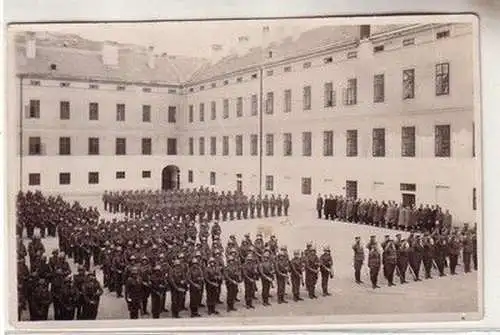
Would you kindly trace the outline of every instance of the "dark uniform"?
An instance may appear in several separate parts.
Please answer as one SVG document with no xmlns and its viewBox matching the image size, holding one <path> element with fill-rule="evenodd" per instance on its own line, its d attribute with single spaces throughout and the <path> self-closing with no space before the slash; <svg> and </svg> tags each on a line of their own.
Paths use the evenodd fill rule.
<svg viewBox="0 0 500 335">
<path fill-rule="evenodd" d="M 317 255 L 315 249 L 311 249 L 306 255 L 305 278 L 306 286 L 308 293 L 310 299 L 316 299 L 317 297 L 315 294 L 315 288 L 318 278 L 319 269 L 320 265 L 320 261 Z"/>
<path fill-rule="evenodd" d="M 184 307 L 184 303 L 185 293 L 187 289 L 187 283 L 186 272 L 185 267 L 179 259 L 174 260 L 174 266 L 171 270 L 169 277 L 169 281 L 171 289 L 171 300 L 172 318 L 180 318 L 179 313 Z"/>
<path fill-rule="evenodd" d="M 378 283 L 378 276 L 380 269 L 381 262 L 380 255 L 376 247 L 372 245 L 369 250 L 368 259 L 368 266 L 370 270 L 370 279 L 372 284 L 372 288 L 375 289 L 375 288 L 379 288 Z"/>
<path fill-rule="evenodd" d="M 216 261 L 214 258 L 210 258 L 207 266 L 204 272 L 204 277 L 206 285 L 207 298 L 206 296 L 208 313 L 209 315 L 216 314 L 220 314 L 216 309 L 216 305 L 218 301 L 218 290 L 219 286 L 222 281 L 222 275 L 219 268 L 216 263 Z"/>
<path fill-rule="evenodd" d="M 226 285 L 226 290 L 227 294 L 226 298 L 227 308 L 227 312 L 236 311 L 234 307 L 235 302 L 237 297 L 238 286 L 242 279 L 242 273 L 240 268 L 236 260 L 233 256 L 228 256 L 228 264 L 224 270 L 224 274 Z"/>
<path fill-rule="evenodd" d="M 363 283 L 361 279 L 361 271 L 365 257 L 363 248 L 360 241 L 360 237 L 356 237 L 355 242 L 352 248 L 354 252 L 354 262 L 355 280 L 357 284 Z"/>
<path fill-rule="evenodd" d="M 329 247 L 325 247 L 324 249 L 324 253 L 320 256 L 320 270 L 321 274 L 322 286 L 323 296 L 328 296 L 332 295 L 328 292 L 328 282 L 330 278 L 333 278 L 333 260 L 331 256 L 330 248 Z"/>
<path fill-rule="evenodd" d="M 130 270 L 130 276 L 127 280 L 125 286 L 125 299 L 127 303 L 130 315 L 130 319 L 139 319 L 139 310 L 140 310 L 144 295 L 144 290 L 142 278 L 138 275 L 138 269 L 135 267 Z"/>
<path fill-rule="evenodd" d="M 197 312 L 201 304 L 203 291 L 204 279 L 203 267 L 202 266 L 197 258 L 194 258 L 191 263 L 190 267 L 187 274 L 187 280 L 189 284 L 190 301 L 190 305 L 191 317 L 198 317 L 202 316 Z"/>
<path fill-rule="evenodd" d="M 263 259 L 259 267 L 259 273 L 261 278 L 262 284 L 262 298 L 264 306 L 270 306 L 269 300 L 270 294 L 270 289 L 273 284 L 274 277 L 275 271 L 273 264 L 270 259 L 270 256 L 268 252 L 264 252 Z"/>
<path fill-rule="evenodd" d="M 258 270 L 254 261 L 253 255 L 249 253 L 246 257 L 245 262 L 243 266 L 242 273 L 244 281 L 245 295 L 245 301 L 247 309 L 253 309 L 254 307 L 252 301 L 255 293 L 256 283 L 257 279 L 258 281 L 259 274 Z"/>
<path fill-rule="evenodd" d="M 392 240 L 388 240 L 384 246 L 383 256 L 384 274 L 388 282 L 388 286 L 394 286 L 393 280 L 394 276 L 395 269 L 397 264 L 397 253 L 395 245 Z"/>
<path fill-rule="evenodd" d="M 287 303 L 285 299 L 285 291 L 287 282 L 289 282 L 290 262 L 286 253 L 283 249 L 279 255 L 278 255 L 275 266 L 276 271 L 277 291 L 277 296 L 278 304 Z"/>
<path fill-rule="evenodd" d="M 304 268 L 304 264 L 303 260 L 300 256 L 300 252 L 295 250 L 294 256 L 290 262 L 291 281 L 293 297 L 294 301 L 300 301 L 304 300 L 300 296 L 300 285 L 304 285 L 303 274 Z"/>
<path fill-rule="evenodd" d="M 97 317 L 100 300 L 100 297 L 103 293 L 103 291 L 100 284 L 95 277 L 95 273 L 91 272 L 88 279 L 83 285 L 82 288 L 82 312 L 84 320 L 95 320 Z"/>
</svg>

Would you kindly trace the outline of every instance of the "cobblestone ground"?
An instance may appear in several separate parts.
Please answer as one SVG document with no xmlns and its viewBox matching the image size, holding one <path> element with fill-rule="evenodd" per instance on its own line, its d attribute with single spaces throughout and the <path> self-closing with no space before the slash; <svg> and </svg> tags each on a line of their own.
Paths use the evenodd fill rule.
<svg viewBox="0 0 500 335">
<path fill-rule="evenodd" d="M 369 284 L 368 270 L 365 263 L 362 274 L 365 284 L 359 285 L 354 284 L 352 263 L 353 255 L 351 247 L 355 236 L 360 236 L 365 244 L 371 235 L 377 235 L 377 241 L 382 241 L 385 234 L 395 235 L 396 231 L 360 225 L 329 221 L 316 219 L 313 210 L 296 210 L 291 212 L 289 218 L 279 217 L 241 221 L 221 222 L 223 245 L 231 234 L 235 234 L 239 241 L 245 232 L 252 233 L 252 239 L 259 230 L 265 235 L 273 234 L 277 236 L 280 245 L 286 245 L 291 255 L 294 249 L 304 249 L 306 241 L 312 241 L 320 254 L 324 245 L 331 246 L 334 263 L 335 277 L 330 282 L 330 290 L 332 296 L 309 300 L 303 287 L 301 295 L 306 300 L 296 303 L 292 301 L 287 304 L 277 305 L 276 300 L 276 290 L 272 289 L 271 307 L 264 307 L 260 301 L 256 301 L 254 310 L 246 310 L 242 302 L 236 304 L 237 312 L 225 313 L 225 305 L 219 305 L 220 317 L 236 316 L 241 317 L 337 315 L 431 313 L 465 313 L 478 311 L 478 272 L 464 274 L 462 267 L 458 267 L 458 276 L 437 277 L 434 272 L 434 278 L 389 288 L 381 272 L 379 278 L 380 289 L 373 290 Z M 114 293 L 109 293 L 106 288 L 99 307 L 98 319 L 125 319 L 129 316 L 124 298 L 118 299 Z M 44 243 L 48 254 L 57 244 L 57 239 L 45 239 Z M 83 199 L 82 204 L 102 207 L 95 199 Z M 241 284 L 239 296 L 243 302 L 243 288 Z M 98 280 L 102 280 L 102 273 L 97 269 Z M 162 313 L 162 318 L 170 317 L 170 313 Z M 287 286 L 287 294 L 291 296 L 291 287 Z M 181 317 L 188 317 L 188 312 L 182 312 Z M 225 290 L 223 285 L 222 299 L 224 302 Z M 200 313 L 205 314 L 206 310 L 202 308 Z M 25 311 L 23 319 L 29 317 Z M 53 318 L 51 310 L 48 318 Z M 72 270 L 76 266 L 71 262 Z M 317 286 L 319 292 L 320 283 Z"/>
</svg>

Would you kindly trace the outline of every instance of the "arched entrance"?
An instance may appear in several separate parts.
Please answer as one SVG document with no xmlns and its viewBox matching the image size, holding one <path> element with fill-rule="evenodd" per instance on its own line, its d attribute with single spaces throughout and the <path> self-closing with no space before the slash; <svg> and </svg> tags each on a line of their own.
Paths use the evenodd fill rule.
<svg viewBox="0 0 500 335">
<path fill-rule="evenodd" d="M 180 179 L 180 171 L 178 167 L 174 165 L 170 165 L 165 167 L 162 171 L 162 190 L 168 190 L 179 189 Z"/>
</svg>

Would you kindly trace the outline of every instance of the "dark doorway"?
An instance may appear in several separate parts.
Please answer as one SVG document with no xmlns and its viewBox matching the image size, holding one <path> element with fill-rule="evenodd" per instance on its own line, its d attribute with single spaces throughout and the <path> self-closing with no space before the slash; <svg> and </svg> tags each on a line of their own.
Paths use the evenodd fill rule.
<svg viewBox="0 0 500 335">
<path fill-rule="evenodd" d="M 402 196 L 402 202 L 404 207 L 410 207 L 414 205 L 415 205 L 416 199 L 415 194 L 409 193 L 403 193 Z"/>
<path fill-rule="evenodd" d="M 170 165 L 165 167 L 162 171 L 162 190 L 172 190 L 179 189 L 180 180 L 180 171 L 178 167 L 174 165 Z"/>
</svg>

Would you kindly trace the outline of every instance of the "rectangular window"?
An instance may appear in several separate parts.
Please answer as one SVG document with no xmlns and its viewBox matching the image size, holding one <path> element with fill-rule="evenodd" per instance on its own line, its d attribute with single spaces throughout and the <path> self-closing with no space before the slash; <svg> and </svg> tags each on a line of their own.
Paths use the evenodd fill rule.
<svg viewBox="0 0 500 335">
<path fill-rule="evenodd" d="M 273 70 L 268 70 L 266 73 L 267 76 L 273 76 L 274 72 Z"/>
<path fill-rule="evenodd" d="M 446 31 L 437 32 L 436 35 L 436 39 L 440 39 L 449 37 L 450 35 L 450 31 L 448 30 L 444 30 Z"/>
<path fill-rule="evenodd" d="M 412 183 L 400 183 L 400 191 L 411 192 L 416 192 L 416 184 Z"/>
<path fill-rule="evenodd" d="M 311 66 L 311 62 L 306 62 L 304 63 L 303 64 L 303 68 L 306 69 L 310 68 Z"/>
<path fill-rule="evenodd" d="M 223 102 L 223 118 L 225 119 L 229 118 L 229 101 L 228 99 L 224 99 Z"/>
<path fill-rule="evenodd" d="M 403 70 L 403 98 L 404 100 L 409 99 L 413 99 L 415 96 L 415 70 L 413 69 L 405 69 L 407 70 Z"/>
<path fill-rule="evenodd" d="M 145 122 L 151 122 L 151 106 L 149 105 L 142 105 L 142 121 Z"/>
<path fill-rule="evenodd" d="M 210 184 L 211 186 L 215 186 L 216 184 L 216 173 L 214 172 L 210 172 Z"/>
<path fill-rule="evenodd" d="M 238 97 L 237 99 L 236 112 L 236 116 L 238 117 L 242 117 L 243 115 L 243 99 L 242 97 Z"/>
<path fill-rule="evenodd" d="M 312 155 L 312 133 L 310 132 L 303 132 L 302 135 L 302 139 L 303 145 L 302 150 L 303 156 L 307 156 L 307 157 Z"/>
<path fill-rule="evenodd" d="M 266 134 L 266 156 L 273 156 L 274 154 L 274 134 Z"/>
<path fill-rule="evenodd" d="M 236 156 L 242 156 L 243 154 L 243 136 L 241 135 L 236 135 L 235 139 L 236 149 Z"/>
<path fill-rule="evenodd" d="M 69 120 L 70 118 L 70 102 L 68 101 L 60 101 L 60 119 L 63 120 Z"/>
<path fill-rule="evenodd" d="M 333 57 L 329 56 L 329 57 L 324 58 L 324 64 L 332 63 L 333 61 Z"/>
<path fill-rule="evenodd" d="M 71 174 L 69 173 L 59 173 L 59 184 L 62 185 L 69 185 L 71 182 Z"/>
<path fill-rule="evenodd" d="M 357 79 L 355 78 L 350 78 L 347 83 L 347 87 L 344 92 L 344 105 L 355 105 L 357 102 Z"/>
<path fill-rule="evenodd" d="M 229 137 L 227 136 L 223 136 L 223 156 L 228 156 L 229 154 Z"/>
<path fill-rule="evenodd" d="M 473 188 L 473 194 L 472 203 L 472 207 L 474 211 L 477 210 L 477 193 L 476 188 Z"/>
<path fill-rule="evenodd" d="M 41 184 L 41 177 L 40 173 L 31 173 L 28 175 L 29 185 L 32 186 L 36 186 Z"/>
<path fill-rule="evenodd" d="M 39 137 L 29 137 L 29 155 L 41 155 L 42 153 L 41 138 Z"/>
<path fill-rule="evenodd" d="M 193 123 L 194 119 L 194 107 L 193 105 L 189 105 L 188 118 L 189 123 Z"/>
<path fill-rule="evenodd" d="M 90 104 L 89 102 L 89 120 L 98 120 L 99 118 L 99 104 L 95 102 L 91 102 Z"/>
<path fill-rule="evenodd" d="M 152 142 L 151 138 L 142 138 L 141 149 L 142 147 L 142 155 L 151 155 L 152 153 Z"/>
<path fill-rule="evenodd" d="M 251 114 L 252 116 L 256 116 L 258 113 L 258 98 L 257 94 L 252 94 L 251 99 Z"/>
<path fill-rule="evenodd" d="M 99 155 L 99 138 L 94 137 L 90 137 L 89 139 L 88 137 L 88 155 Z"/>
<path fill-rule="evenodd" d="M 193 172 L 192 170 L 188 170 L 188 183 L 193 183 Z"/>
<path fill-rule="evenodd" d="M 71 141 L 70 137 L 60 137 L 59 140 L 59 155 L 71 155 Z"/>
<path fill-rule="evenodd" d="M 324 106 L 327 107 L 331 107 L 335 106 L 336 102 L 335 96 L 335 92 L 333 89 L 333 84 L 332 82 L 328 82 L 324 84 Z"/>
<path fill-rule="evenodd" d="M 31 118 L 40 118 L 40 100 L 36 100 L 32 99 L 29 104 L 29 113 L 28 117 Z"/>
<path fill-rule="evenodd" d="M 267 92 L 266 99 L 266 114 L 273 114 L 274 110 L 274 93 L 272 92 Z"/>
<path fill-rule="evenodd" d="M 125 121 L 125 104 L 116 104 L 116 121 Z"/>
<path fill-rule="evenodd" d="M 265 183 L 266 191 L 273 191 L 274 187 L 274 179 L 272 175 L 266 175 L 265 179 Z"/>
<path fill-rule="evenodd" d="M 118 179 L 125 179 L 125 171 L 117 171 L 115 174 L 115 178 Z"/>
<path fill-rule="evenodd" d="M 305 86 L 303 89 L 303 109 L 306 110 L 310 110 L 311 108 L 311 86 Z"/>
<path fill-rule="evenodd" d="M 191 136 L 191 138 L 189 138 L 189 143 L 188 147 L 189 145 L 188 151 L 189 149 L 189 155 L 194 155 L 194 140 Z"/>
<path fill-rule="evenodd" d="M 214 136 L 210 138 L 210 154 L 213 156 L 215 156 L 217 151 L 217 141 L 215 136 Z"/>
<path fill-rule="evenodd" d="M 97 172 L 89 172 L 88 175 L 88 184 L 98 184 L 99 182 L 99 173 Z"/>
<path fill-rule="evenodd" d="M 357 199 L 358 194 L 357 189 L 357 181 L 353 181 L 347 180 L 345 190 L 346 188 L 346 197 L 350 199 Z"/>
<path fill-rule="evenodd" d="M 38 80 L 31 80 L 30 83 L 32 86 L 40 86 L 41 84 L 42 83 Z"/>
<path fill-rule="evenodd" d="M 213 101 L 211 103 L 211 120 L 215 120 L 216 118 L 216 103 L 217 102 Z"/>
<path fill-rule="evenodd" d="M 347 59 L 352 59 L 357 58 L 357 52 L 355 51 L 350 51 L 352 52 L 348 52 L 347 55 Z"/>
<path fill-rule="evenodd" d="M 416 148 L 415 141 L 416 140 L 415 133 L 415 127 L 411 126 L 412 127 L 402 127 L 402 144 L 401 153 L 402 157 L 415 157 Z"/>
<path fill-rule="evenodd" d="M 441 63 L 436 65 L 435 73 L 436 95 L 436 96 L 447 95 L 449 94 L 449 63 Z"/>
<path fill-rule="evenodd" d="M 292 67 L 291 66 L 287 66 L 285 67 L 284 68 L 284 72 L 291 72 L 292 71 Z"/>
<path fill-rule="evenodd" d="M 250 137 L 250 152 L 251 156 L 257 156 L 258 154 L 258 135 L 254 134 L 251 134 Z"/>
<path fill-rule="evenodd" d="M 358 137 L 357 130 L 347 130 L 346 135 L 346 156 L 349 157 L 354 157 L 358 155 Z"/>
<path fill-rule="evenodd" d="M 379 74 L 374 76 L 374 82 L 373 80 L 374 90 L 374 98 L 373 98 L 375 103 L 382 102 L 384 102 L 385 96 L 385 81 L 384 74 Z"/>
<path fill-rule="evenodd" d="M 290 133 L 284 133 L 283 142 L 284 147 L 283 150 L 284 156 L 292 156 L 292 134 Z"/>
<path fill-rule="evenodd" d="M 89 84 L 89 89 L 95 90 L 99 89 L 99 85 L 97 84 Z"/>
<path fill-rule="evenodd" d="M 205 121 L 204 104 L 205 103 L 200 103 L 199 106 L 199 120 L 200 122 L 204 122 Z"/>
<path fill-rule="evenodd" d="M 409 39 L 404 39 L 402 43 L 404 47 L 405 46 L 414 45 L 415 43 L 415 38 L 407 38 Z"/>
<path fill-rule="evenodd" d="M 385 128 L 374 128 L 372 134 L 372 153 L 373 157 L 384 157 L 385 155 Z"/>
<path fill-rule="evenodd" d="M 168 109 L 168 123 L 176 123 L 176 110 L 177 110 L 176 106 L 169 106 Z"/>
<path fill-rule="evenodd" d="M 119 91 L 125 91 L 126 87 L 122 85 L 119 85 L 115 88 Z"/>
<path fill-rule="evenodd" d="M 126 155 L 126 138 L 116 138 L 115 147 L 115 154 L 118 155 Z"/>
<path fill-rule="evenodd" d="M 435 128 L 435 157 L 451 157 L 451 134 L 450 125 L 436 125 Z"/>
<path fill-rule="evenodd" d="M 373 52 L 376 53 L 383 51 L 384 51 L 384 45 L 377 45 L 379 46 L 375 46 L 373 49 Z"/>
<path fill-rule="evenodd" d="M 146 93 L 151 93 L 152 89 L 149 87 L 144 87 L 143 86 L 142 91 Z"/>
<path fill-rule="evenodd" d="M 301 181 L 301 193 L 304 195 L 310 195 L 312 192 L 312 182 L 310 177 L 303 177 Z"/>
<path fill-rule="evenodd" d="M 142 177 L 143 179 L 147 179 L 151 178 L 151 171 L 147 170 L 143 170 L 142 173 Z"/>
<path fill-rule="evenodd" d="M 177 155 L 177 139 L 175 138 L 167 138 L 167 155 Z"/>
<path fill-rule="evenodd" d="M 199 140 L 199 155 L 201 156 L 205 155 L 205 139 L 204 137 L 200 137 Z"/>
<path fill-rule="evenodd" d="M 333 131 L 324 131 L 323 134 L 323 156 L 333 156 Z"/>
<path fill-rule="evenodd" d="M 291 102 L 292 97 L 292 93 L 291 89 L 286 89 L 284 92 L 284 112 L 286 113 L 290 113 L 292 108 L 292 100 Z"/>
</svg>

